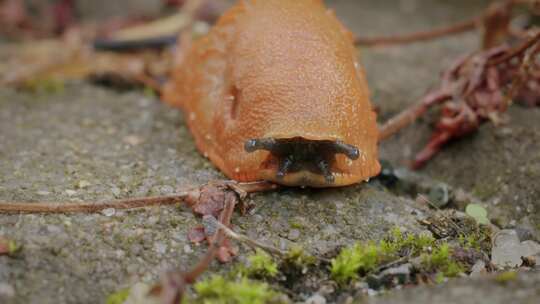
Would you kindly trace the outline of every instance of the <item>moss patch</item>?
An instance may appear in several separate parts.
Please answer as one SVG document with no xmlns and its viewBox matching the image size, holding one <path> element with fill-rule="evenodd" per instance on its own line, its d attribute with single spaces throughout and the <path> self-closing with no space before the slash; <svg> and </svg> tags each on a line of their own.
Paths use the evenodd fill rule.
<svg viewBox="0 0 540 304">
<path fill-rule="evenodd" d="M 130 289 L 129 288 L 125 288 L 125 289 L 120 290 L 108 296 L 106 300 L 106 304 L 123 304 L 127 299 L 130 293 Z"/>
<path fill-rule="evenodd" d="M 445 277 L 455 277 L 461 273 L 465 272 L 465 267 L 460 263 L 452 259 L 452 250 L 448 244 L 449 243 L 443 243 L 442 245 L 438 246 L 434 249 L 432 253 L 422 255 L 422 262 L 425 267 L 425 270 L 429 272 L 438 272 L 439 277 L 441 272 Z"/>
<path fill-rule="evenodd" d="M 246 276 L 252 278 L 273 278 L 277 276 L 279 272 L 277 263 L 274 260 L 269 254 L 261 250 L 257 250 L 255 254 L 248 256 L 247 261 L 247 265 L 238 266 L 236 270 L 240 276 Z"/>
<path fill-rule="evenodd" d="M 210 304 L 216 303 L 231 304 L 254 304 L 277 303 L 284 303 L 281 299 L 280 294 L 274 291 L 265 283 L 250 280 L 246 278 L 242 278 L 236 281 L 227 279 L 222 276 L 215 275 L 207 279 L 199 282 L 195 284 L 194 288 L 197 293 L 197 297 L 191 301 L 187 302 Z"/>
<path fill-rule="evenodd" d="M 507 271 L 505 272 L 500 273 L 495 277 L 495 281 L 501 284 L 505 284 L 509 282 L 514 281 L 517 279 L 517 272 L 513 271 Z"/>
<path fill-rule="evenodd" d="M 332 260 L 331 265 L 331 275 L 334 280 L 341 284 L 357 279 L 361 275 L 365 275 L 384 264 L 398 259 L 407 253 L 411 255 L 416 255 L 426 250 L 435 244 L 435 239 L 429 236 L 422 235 L 404 234 L 399 228 L 395 228 L 387 238 L 377 243 L 372 242 L 366 243 L 357 243 L 350 247 L 343 249 L 337 257 Z"/>
</svg>

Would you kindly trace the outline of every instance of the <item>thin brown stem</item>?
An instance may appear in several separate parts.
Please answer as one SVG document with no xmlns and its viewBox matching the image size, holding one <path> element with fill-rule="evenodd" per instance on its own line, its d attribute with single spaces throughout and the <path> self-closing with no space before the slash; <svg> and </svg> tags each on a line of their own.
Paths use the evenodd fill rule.
<svg viewBox="0 0 540 304">
<path fill-rule="evenodd" d="M 484 21 L 497 12 L 495 5 L 500 4 L 500 7 L 507 7 L 510 9 L 517 5 L 526 5 L 531 3 L 531 0 L 507 0 L 488 7 L 482 15 L 460 22 L 451 25 L 438 28 L 431 30 L 422 31 L 406 34 L 379 37 L 363 38 L 358 36 L 355 40 L 355 44 L 361 46 L 384 46 L 400 44 L 408 44 L 417 42 L 426 41 L 463 33 L 474 30 L 481 26 Z"/>
<path fill-rule="evenodd" d="M 475 17 L 475 18 L 457 23 L 452 25 L 425 31 L 418 32 L 400 35 L 395 35 L 384 37 L 379 37 L 365 38 L 359 37 L 355 39 L 355 44 L 362 46 L 384 46 L 400 44 L 406 44 L 436 39 L 451 35 L 467 32 L 475 29 L 482 17 Z"/>
<path fill-rule="evenodd" d="M 179 270 L 168 272 L 158 289 L 161 294 L 161 299 L 163 304 L 172 304 L 181 303 L 186 287 L 196 282 L 197 278 L 208 269 L 211 263 L 217 255 L 220 247 L 224 246 L 226 238 L 225 231 L 220 227 L 216 233 L 215 239 L 211 244 L 209 249 L 203 257 L 192 269 L 186 272 Z M 233 212 L 237 202 L 237 200 L 228 200 L 225 204 L 224 209 L 220 215 L 220 223 L 225 227 L 229 226 Z"/>
<path fill-rule="evenodd" d="M 281 250 L 275 247 L 261 243 L 255 240 L 253 240 L 244 235 L 235 232 L 220 222 L 213 218 L 213 224 L 222 229 L 227 236 L 235 240 L 245 244 L 249 246 L 254 249 L 258 248 L 270 253 L 271 254 L 278 256 L 282 258 L 286 256 L 287 252 Z"/>
<path fill-rule="evenodd" d="M 237 188 L 242 190 L 247 193 L 251 193 L 262 192 L 271 191 L 275 190 L 279 188 L 279 185 L 272 183 L 264 181 L 260 181 L 258 182 L 240 183 L 236 184 Z"/>
<path fill-rule="evenodd" d="M 534 35 L 529 39 L 524 42 L 503 56 L 494 59 L 489 62 L 488 63 L 489 66 L 494 66 L 507 62 L 512 59 L 518 56 L 520 56 L 530 48 L 540 41 L 540 31 L 537 31 L 535 35 Z"/>
<path fill-rule="evenodd" d="M 207 269 L 209 265 L 216 256 L 218 251 L 220 247 L 224 245 L 225 239 L 225 234 L 222 228 L 217 231 L 217 235 L 215 240 L 212 244 L 206 255 L 204 257 L 195 267 L 185 274 L 185 278 L 186 283 L 191 284 Z M 236 205 L 236 200 L 230 200 L 226 202 L 225 207 L 220 216 L 220 222 L 224 227 L 228 227 L 230 224 L 233 212 Z"/>
<path fill-rule="evenodd" d="M 379 128 L 379 141 L 382 141 L 392 136 L 402 129 L 412 124 L 430 108 L 433 105 L 441 102 L 451 97 L 450 95 L 444 92 L 436 92 L 429 94 L 423 99 L 419 102 L 409 107 L 387 121 Z"/>
<path fill-rule="evenodd" d="M 178 194 L 166 196 L 147 197 L 123 199 L 103 202 L 91 202 L 75 203 L 67 202 L 63 203 L 59 202 L 0 202 L 0 214 L 3 213 L 94 213 L 109 209 L 123 210 L 166 205 L 172 205 L 185 202 L 189 203 L 197 200 L 198 192 L 199 187 L 178 192 Z M 234 187 L 247 193 L 251 193 L 274 190 L 279 187 L 277 185 L 267 182 L 238 183 L 232 181 L 223 183 L 229 183 Z"/>
<path fill-rule="evenodd" d="M 137 198 L 124 199 L 99 203 L 92 202 L 76 203 L 50 203 L 42 202 L 38 203 L 24 202 L 0 202 L 0 213 L 93 213 L 112 208 L 119 210 L 126 209 L 131 209 L 154 206 L 177 204 L 183 202 L 190 194 L 189 190 L 175 195 Z"/>
</svg>

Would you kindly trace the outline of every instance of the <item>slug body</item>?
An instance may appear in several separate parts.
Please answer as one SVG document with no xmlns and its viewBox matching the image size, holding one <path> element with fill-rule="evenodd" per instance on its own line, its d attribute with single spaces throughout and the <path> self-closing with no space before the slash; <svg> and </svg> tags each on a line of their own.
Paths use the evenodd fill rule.
<svg viewBox="0 0 540 304">
<path fill-rule="evenodd" d="M 164 91 L 165 102 L 183 108 L 187 123 L 199 150 L 230 178 L 243 182 L 266 180 L 293 186 L 331 187 L 348 185 L 365 180 L 379 173 L 380 169 L 377 152 L 378 133 L 375 114 L 369 100 L 369 93 L 364 73 L 358 62 L 352 36 L 330 11 L 318 0 L 243 0 L 227 11 L 208 34 L 195 42 L 173 74 Z"/>
</svg>

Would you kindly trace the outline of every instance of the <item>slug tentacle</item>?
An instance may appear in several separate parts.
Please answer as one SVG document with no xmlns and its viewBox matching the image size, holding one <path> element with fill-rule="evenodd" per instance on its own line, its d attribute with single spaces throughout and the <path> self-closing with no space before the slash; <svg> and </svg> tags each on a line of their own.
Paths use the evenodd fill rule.
<svg viewBox="0 0 540 304">
<path fill-rule="evenodd" d="M 263 149 L 264 150 L 272 151 L 276 149 L 276 141 L 272 138 L 265 138 L 261 139 L 253 139 L 246 141 L 245 146 L 246 153 L 247 152 L 254 152 L 254 151 Z"/>
<path fill-rule="evenodd" d="M 352 145 L 346 144 L 339 140 L 334 143 L 334 148 L 336 152 L 336 153 L 340 153 L 345 154 L 348 158 L 352 160 L 356 160 L 359 158 L 360 152 L 358 148 Z"/>
<path fill-rule="evenodd" d="M 329 167 L 329 162 L 322 158 L 317 161 L 317 165 L 318 167 L 321 171 L 324 176 L 326 181 L 329 183 L 334 183 L 335 179 Z"/>
<path fill-rule="evenodd" d="M 283 179 L 288 172 L 294 164 L 294 160 L 292 156 L 288 156 L 286 157 L 280 161 L 279 167 L 276 173 L 276 178 L 279 179 Z"/>
</svg>

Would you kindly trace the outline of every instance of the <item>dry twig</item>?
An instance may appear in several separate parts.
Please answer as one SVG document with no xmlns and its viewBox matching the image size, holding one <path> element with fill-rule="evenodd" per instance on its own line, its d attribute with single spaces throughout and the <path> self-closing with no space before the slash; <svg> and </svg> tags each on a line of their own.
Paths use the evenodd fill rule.
<svg viewBox="0 0 540 304">
<path fill-rule="evenodd" d="M 199 201 L 203 187 L 219 185 L 225 185 L 245 194 L 272 190 L 277 189 L 277 185 L 266 182 L 242 183 L 239 184 L 231 181 L 225 182 L 214 182 L 196 188 L 180 191 L 176 195 L 122 199 L 104 202 L 63 203 L 57 202 L 0 202 L 0 213 L 94 213 L 113 208 L 113 209 L 122 210 L 148 207 L 166 205 L 173 205 L 181 203 L 186 203 L 191 206 L 195 206 Z"/>
<path fill-rule="evenodd" d="M 380 139 L 386 139 L 413 122 L 426 113 L 429 108 L 436 105 L 441 105 L 441 113 L 433 134 L 429 142 L 421 152 L 417 155 L 412 167 L 417 168 L 422 166 L 430 159 L 450 140 L 462 137 L 477 130 L 481 123 L 490 120 L 496 123 L 500 120 L 499 115 L 505 112 L 509 105 L 508 99 L 513 97 L 525 99 L 531 105 L 540 104 L 540 69 L 535 59 L 540 49 L 540 32 L 537 32 L 516 47 L 503 45 L 460 58 L 453 66 L 443 73 L 440 87 L 426 95 L 419 103 L 415 104 L 393 118 L 381 127 Z"/>
<path fill-rule="evenodd" d="M 476 17 L 469 20 L 463 21 L 452 25 L 430 30 L 417 32 L 409 34 L 397 35 L 382 37 L 364 38 L 358 36 L 355 40 L 355 44 L 361 46 L 385 46 L 401 44 L 407 44 L 431 40 L 474 30 L 481 18 Z"/>
</svg>

